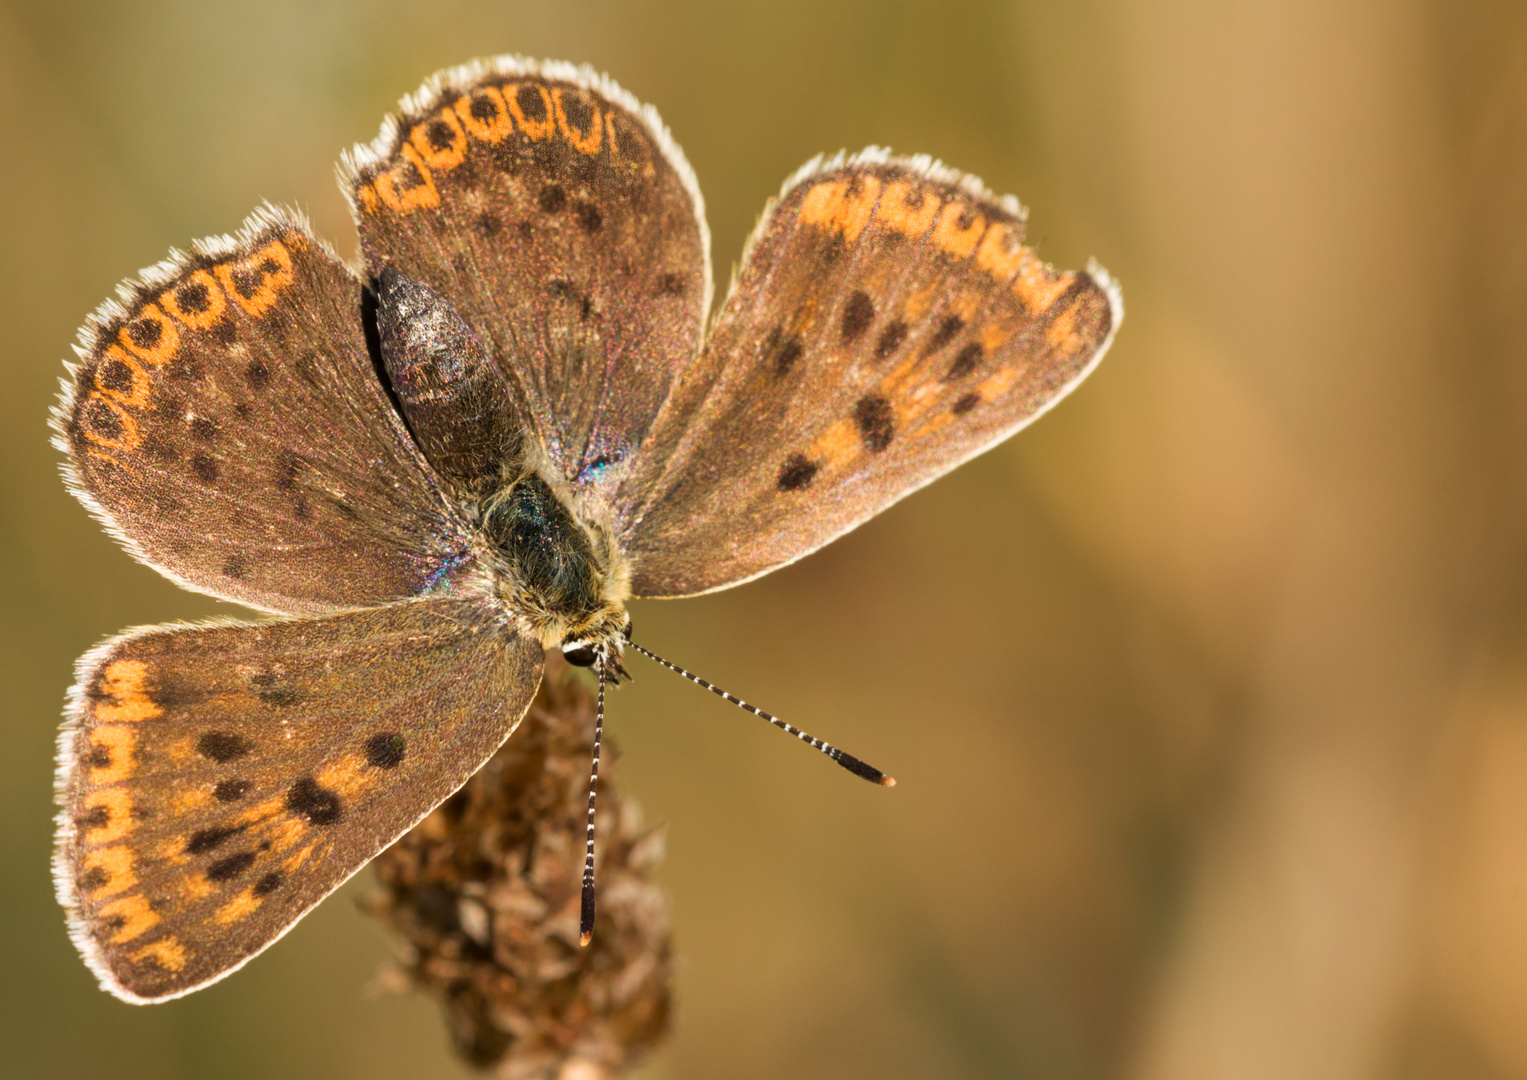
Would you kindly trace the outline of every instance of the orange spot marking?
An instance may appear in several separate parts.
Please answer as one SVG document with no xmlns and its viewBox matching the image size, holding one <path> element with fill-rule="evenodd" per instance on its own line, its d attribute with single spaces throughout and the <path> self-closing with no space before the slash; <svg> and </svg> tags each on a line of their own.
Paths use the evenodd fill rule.
<svg viewBox="0 0 1527 1080">
<path fill-rule="evenodd" d="M 538 141 L 553 133 L 556 123 L 554 118 L 552 101 L 546 87 L 538 83 L 510 84 L 504 87 L 503 95 L 505 103 L 519 129 L 532 141 Z M 519 92 L 522 87 L 531 87 L 541 96 L 543 107 L 543 119 L 538 121 L 529 120 L 525 115 L 519 103 Z"/>
<path fill-rule="evenodd" d="M 850 241 L 856 241 L 869 222 L 882 186 L 878 177 L 865 175 L 856 177 L 852 181 L 843 179 L 820 182 L 808 190 L 801 203 L 799 218 L 803 223 L 837 229 Z"/>
<path fill-rule="evenodd" d="M 202 874 L 189 874 L 183 880 L 179 891 L 183 900 L 188 903 L 192 903 L 205 899 L 216 891 L 214 885 Z"/>
<path fill-rule="evenodd" d="M 806 453 L 807 457 L 824 468 L 830 467 L 853 456 L 861 445 L 857 427 L 847 420 L 840 420 L 831 425 L 811 443 Z"/>
<path fill-rule="evenodd" d="M 609 155 L 612 162 L 618 161 L 621 157 L 613 117 L 613 112 L 605 112 L 604 121 L 608 141 Z"/>
<path fill-rule="evenodd" d="M 178 973 L 184 968 L 186 961 L 186 951 L 175 936 L 171 935 L 144 946 L 128 956 L 135 964 L 150 960 L 169 973 Z"/>
<path fill-rule="evenodd" d="M 180 865 L 190 861 L 185 850 L 187 840 L 186 836 L 177 836 L 160 844 L 152 853 L 153 857 L 159 861 Z"/>
<path fill-rule="evenodd" d="M 931 238 L 934 243 L 950 255 L 961 258 L 968 256 L 975 248 L 986 226 L 985 216 L 974 213 L 968 206 L 952 201 L 945 205 L 934 228 Z"/>
<path fill-rule="evenodd" d="M 77 410 L 76 416 L 80 421 L 80 430 L 87 439 L 98 446 L 130 453 L 140 445 L 141 437 L 136 419 L 120 403 L 96 390 L 92 390 L 87 396 L 87 401 L 93 401 L 110 410 L 118 420 L 118 431 L 115 436 L 104 434 L 84 419 L 84 406 Z"/>
<path fill-rule="evenodd" d="M 585 155 L 591 156 L 597 154 L 602 144 L 603 130 L 601 111 L 590 100 L 584 102 L 590 111 L 591 117 L 587 133 L 580 133 L 568 123 L 563 102 L 564 89 L 556 86 L 551 92 L 557 126 L 568 143 Z"/>
<path fill-rule="evenodd" d="M 200 330 L 208 329 L 221 319 L 227 308 L 227 298 L 211 273 L 205 269 L 198 269 L 159 297 L 159 303 L 176 320 L 189 328 Z M 202 311 L 194 309 L 206 305 Z"/>
<path fill-rule="evenodd" d="M 1052 349 L 1069 356 L 1078 353 L 1086 345 L 1086 338 L 1078 330 L 1076 324 L 1076 308 L 1072 306 L 1055 316 L 1045 331 L 1045 339 Z"/>
<path fill-rule="evenodd" d="M 248 917 L 262 904 L 263 898 L 255 897 L 251 890 L 247 889 L 217 909 L 214 916 L 217 922 L 224 925 L 228 925 Z"/>
<path fill-rule="evenodd" d="M 150 303 L 138 311 L 118 333 L 118 342 L 139 358 L 156 366 L 160 366 L 174 358 L 179 346 L 179 331 L 173 322 L 154 304 Z"/>
<path fill-rule="evenodd" d="M 97 692 L 112 700 L 95 702 L 91 711 L 94 720 L 100 724 L 135 723 L 161 716 L 163 711 L 149 698 L 146 688 L 148 666 L 143 660 L 121 659 L 107 665 L 96 683 Z"/>
<path fill-rule="evenodd" d="M 464 160 L 468 146 L 467 137 L 453 109 L 448 107 L 441 109 L 436 116 L 416 124 L 411 130 L 410 141 L 430 169 L 445 172 L 455 168 Z M 444 147 L 437 147 L 432 137 L 438 123 L 444 123 L 451 133 L 449 143 Z"/>
<path fill-rule="evenodd" d="M 105 724 L 93 728 L 90 732 L 90 741 L 93 748 L 106 750 L 110 759 L 110 764 L 103 766 L 91 766 L 89 774 L 90 784 L 97 786 L 104 786 L 117 784 L 129 778 L 137 770 L 133 755 L 136 745 L 136 733 L 131 726 L 123 724 Z"/>
<path fill-rule="evenodd" d="M 135 823 L 132 817 L 133 803 L 130 794 L 120 788 L 92 792 L 84 801 L 84 805 L 88 810 L 103 806 L 109 815 L 106 824 L 90 828 L 84 833 L 83 841 L 92 846 L 112 844 L 124 838 L 133 830 Z"/>
<path fill-rule="evenodd" d="M 1048 310 L 1070 285 L 1075 274 L 1055 274 L 1037 258 L 1026 257 L 1012 286 L 1012 291 L 1031 313 L 1038 314 Z"/>
<path fill-rule="evenodd" d="M 977 249 L 975 259 L 977 265 L 986 271 L 1002 285 L 1006 285 L 1018 271 L 1028 253 L 1010 227 L 999 223 L 988 229 Z"/>
<path fill-rule="evenodd" d="M 915 324 L 924 316 L 941 291 L 942 281 L 936 281 L 908 295 L 902 305 L 902 313 L 907 324 Z"/>
<path fill-rule="evenodd" d="M 921 236 L 931 227 L 940 205 L 940 200 L 930 190 L 915 188 L 911 181 L 899 180 L 888 184 L 876 208 L 876 219 L 889 227 L 909 236 Z M 917 202 L 912 201 L 915 194 Z"/>
<path fill-rule="evenodd" d="M 85 457 L 110 464 L 134 476 L 140 475 L 136 468 L 132 468 L 113 455 L 92 446 L 85 448 Z"/>
<path fill-rule="evenodd" d="M 401 152 L 403 160 L 376 176 L 373 183 L 376 192 L 382 203 L 394 212 L 406 215 L 417 210 L 439 207 L 440 199 L 432 174 L 414 146 L 405 143 Z M 410 182 L 406 186 L 401 182 L 406 179 Z"/>
<path fill-rule="evenodd" d="M 381 200 L 372 184 L 365 184 L 358 189 L 357 195 L 361 208 L 365 213 L 375 216 L 381 210 Z"/>
<path fill-rule="evenodd" d="M 997 401 L 1007 393 L 1020 378 L 1020 371 L 1013 366 L 1001 369 L 977 385 L 977 391 L 984 401 L 991 402 Z"/>
<path fill-rule="evenodd" d="M 276 852 L 284 851 L 299 841 L 305 834 L 306 828 L 302 820 L 296 817 L 292 817 L 270 828 L 263 830 L 265 837 L 271 841 L 271 851 Z"/>
<path fill-rule="evenodd" d="M 270 242 L 249 256 L 231 263 L 217 266 L 215 272 L 228 294 L 251 317 L 260 318 L 274 305 L 282 291 L 292 284 L 295 273 L 290 251 L 278 238 Z"/>
<path fill-rule="evenodd" d="M 368 768 L 359 755 L 346 755 L 334 763 L 324 768 L 317 774 L 316 779 L 320 786 L 333 791 L 344 800 L 350 798 L 373 782 L 376 770 Z"/>
<path fill-rule="evenodd" d="M 136 885 L 138 880 L 134 869 L 135 857 L 128 845 L 121 844 L 88 852 L 82 863 L 82 870 L 87 873 L 95 869 L 101 869 L 109 875 L 106 881 L 92 890 L 89 895 L 90 901 L 98 901 L 114 895 Z"/>
<path fill-rule="evenodd" d="M 162 921 L 160 915 L 153 911 L 147 898 L 139 893 L 123 897 L 99 909 L 97 913 L 97 919 L 113 919 L 120 916 L 126 923 L 110 938 L 111 944 L 122 944 L 141 936 Z"/>
<path fill-rule="evenodd" d="M 174 796 L 171 800 L 172 809 L 177 813 L 184 814 L 194 813 L 208 807 L 212 801 L 211 793 L 204 787 L 184 791 Z"/>
<path fill-rule="evenodd" d="M 255 827 L 282 812 L 284 808 L 284 799 L 280 797 L 274 797 L 250 808 L 248 812 L 236 820 L 234 824 L 249 827 Z"/>
<path fill-rule="evenodd" d="M 283 862 L 282 868 L 289 875 L 295 872 L 307 860 L 314 850 L 315 845 L 310 843 L 294 853 Z"/>
<path fill-rule="evenodd" d="M 94 384 L 97 392 L 116 401 L 125 407 L 140 408 L 147 405 L 150 399 L 150 379 L 147 373 L 137 361 L 117 345 L 109 345 L 105 351 L 105 359 L 119 363 L 129 370 L 132 385 L 126 392 L 103 385 L 102 376 L 105 366 L 105 361 L 95 369 Z"/>
<path fill-rule="evenodd" d="M 480 141 L 491 144 L 498 144 L 514 132 L 514 126 L 501 92 L 497 87 L 489 86 L 474 91 L 470 96 L 459 99 L 455 105 L 455 111 L 466 131 Z M 483 102 L 492 110 L 491 118 L 484 120 L 476 114 Z"/>
<path fill-rule="evenodd" d="M 980 344 L 987 353 L 991 353 L 1000 349 L 1010 341 L 1013 335 L 1013 329 L 1005 323 L 993 323 L 984 328 L 980 334 Z"/>
</svg>

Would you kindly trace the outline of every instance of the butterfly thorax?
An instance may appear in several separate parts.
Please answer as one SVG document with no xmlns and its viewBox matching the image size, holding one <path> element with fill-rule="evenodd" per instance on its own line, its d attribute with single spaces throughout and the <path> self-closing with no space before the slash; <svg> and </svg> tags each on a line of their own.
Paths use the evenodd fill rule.
<svg viewBox="0 0 1527 1080">
<path fill-rule="evenodd" d="M 598 513 L 564 486 L 531 471 L 489 497 L 484 503 L 480 530 L 483 558 L 490 572 L 493 592 L 526 630 L 549 648 L 574 640 L 604 643 L 618 639 L 628 622 L 623 602 L 629 597 L 629 572 L 626 561 Z"/>
</svg>

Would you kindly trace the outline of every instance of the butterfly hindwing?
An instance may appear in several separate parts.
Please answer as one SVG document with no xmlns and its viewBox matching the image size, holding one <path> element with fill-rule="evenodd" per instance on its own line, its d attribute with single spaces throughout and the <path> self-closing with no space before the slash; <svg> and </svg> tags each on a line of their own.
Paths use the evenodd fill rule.
<svg viewBox="0 0 1527 1080">
<path fill-rule="evenodd" d="M 688 165 L 658 118 L 609 80 L 585 68 L 504 57 L 436 75 L 388 121 L 375 143 L 348 156 L 343 169 L 369 274 L 391 265 L 447 298 L 511 378 L 523 419 L 565 480 L 596 485 L 608 484 L 646 434 L 676 375 L 695 355 L 710 294 L 708 239 L 699 192 Z"/>
<path fill-rule="evenodd" d="M 413 601 L 320 619 L 142 629 L 109 641 L 83 658 L 60 746 L 60 825 L 54 872 L 77 944 L 106 987 L 129 1001 L 151 1001 L 177 996 L 223 976 L 272 943 L 297 919 L 462 784 L 490 756 L 519 721 L 539 685 L 544 650 L 504 626 L 502 615 L 485 603 L 441 599 Z"/>
<path fill-rule="evenodd" d="M 361 282 L 292 215 L 270 209 L 254 215 L 236 238 L 201 243 L 191 254 L 175 256 L 123 290 L 122 303 L 107 303 L 82 333 L 81 357 L 53 419 L 58 443 L 68 453 L 74 489 L 138 556 L 190 587 L 266 609 L 291 613 L 320 613 L 412 596 L 461 559 L 469 543 L 465 529 L 389 403 L 374 368 L 362 328 Z"/>
<path fill-rule="evenodd" d="M 1016 201 L 996 199 L 975 183 L 923 159 L 896 159 L 870 152 L 807 167 L 764 216 L 698 363 L 683 376 L 615 497 L 622 535 L 634 565 L 633 593 L 643 597 L 698 593 L 744 581 L 808 553 L 1028 423 L 1078 383 L 1101 357 L 1121 314 L 1117 292 L 1104 271 L 1056 272 L 1022 245 L 1023 217 Z"/>
</svg>

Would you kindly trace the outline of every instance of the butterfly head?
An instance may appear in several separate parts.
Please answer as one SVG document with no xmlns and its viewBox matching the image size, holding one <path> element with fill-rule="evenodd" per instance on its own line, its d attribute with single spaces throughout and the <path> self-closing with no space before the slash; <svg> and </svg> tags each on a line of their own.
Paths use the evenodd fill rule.
<svg viewBox="0 0 1527 1080">
<path fill-rule="evenodd" d="M 572 634 L 562 642 L 560 647 L 564 659 L 573 666 L 594 668 L 604 680 L 615 682 L 630 678 L 622 663 L 625 646 L 629 643 L 632 624 L 630 616 L 622 612 L 622 622 L 618 630 L 608 631 L 597 635 L 583 634 Z"/>
</svg>

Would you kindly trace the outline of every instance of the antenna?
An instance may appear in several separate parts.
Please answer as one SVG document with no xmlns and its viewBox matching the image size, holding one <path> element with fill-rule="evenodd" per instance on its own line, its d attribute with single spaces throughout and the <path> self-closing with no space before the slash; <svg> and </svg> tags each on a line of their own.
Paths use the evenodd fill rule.
<svg viewBox="0 0 1527 1080">
<path fill-rule="evenodd" d="M 842 767 L 862 778 L 887 787 L 896 786 L 894 779 L 857 758 L 732 695 L 707 681 L 655 654 L 627 638 L 626 644 L 646 657 L 794 736 L 826 755 Z M 585 911 L 592 910 L 591 885 L 585 884 Z M 585 882 L 590 881 L 592 872 L 592 850 L 591 848 Z M 596 769 L 597 765 L 598 730 L 596 726 Z M 601 682 L 601 704 L 603 687 Z"/>
<path fill-rule="evenodd" d="M 580 928 L 580 946 L 588 946 L 592 940 L 595 918 L 594 856 L 595 834 L 595 802 L 604 713 L 605 683 L 602 667 L 598 671 L 598 695 L 588 807 L 586 854 L 582 885 Z"/>
</svg>

